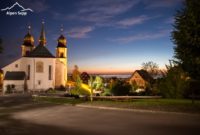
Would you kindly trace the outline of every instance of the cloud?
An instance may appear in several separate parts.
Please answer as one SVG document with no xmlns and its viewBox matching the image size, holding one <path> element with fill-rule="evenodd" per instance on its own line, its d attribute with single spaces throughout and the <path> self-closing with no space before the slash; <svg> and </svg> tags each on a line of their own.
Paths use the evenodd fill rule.
<svg viewBox="0 0 200 135">
<path fill-rule="evenodd" d="M 168 34 L 169 36 L 170 30 L 163 30 L 153 33 L 144 33 L 133 35 L 128 36 L 124 37 L 117 38 L 113 39 L 111 39 L 111 41 L 125 43 L 136 41 L 147 40 L 156 39 L 167 36 Z"/>
<path fill-rule="evenodd" d="M 86 0 L 79 2 L 76 6 L 77 10 L 78 11 L 74 13 L 69 15 L 66 15 L 58 13 L 54 13 L 54 18 L 60 18 L 60 16 L 65 16 L 61 18 L 63 19 L 70 20 L 79 20 L 88 22 L 97 23 L 108 22 L 117 15 L 124 13 L 129 10 L 140 1 L 138 0 L 99 0 Z"/>
<path fill-rule="evenodd" d="M 141 24 L 145 21 L 150 19 L 150 18 L 144 15 L 141 15 L 141 16 L 129 18 L 122 20 L 116 23 L 121 26 L 125 26 L 125 27 L 134 25 Z"/>
<path fill-rule="evenodd" d="M 185 0 L 145 0 L 142 2 L 146 3 L 144 4 L 148 6 L 145 8 L 150 8 L 148 9 L 155 8 L 159 8 L 172 7 L 178 4 L 179 3 L 183 2 Z"/>
<path fill-rule="evenodd" d="M 74 38 L 88 38 L 88 36 L 89 38 L 88 33 L 94 30 L 94 27 L 89 26 L 86 26 L 82 27 L 76 27 L 69 30 L 69 37 Z"/>
</svg>

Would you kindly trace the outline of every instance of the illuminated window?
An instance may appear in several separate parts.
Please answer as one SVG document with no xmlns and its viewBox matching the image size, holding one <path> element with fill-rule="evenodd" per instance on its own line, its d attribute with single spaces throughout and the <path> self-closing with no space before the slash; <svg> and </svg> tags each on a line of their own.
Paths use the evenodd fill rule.
<svg viewBox="0 0 200 135">
<path fill-rule="evenodd" d="M 41 73 L 43 72 L 43 68 L 44 68 L 43 62 L 39 61 L 37 62 L 36 63 L 36 72 Z"/>
<path fill-rule="evenodd" d="M 60 53 L 60 57 L 63 58 L 64 58 L 64 53 Z"/>
</svg>

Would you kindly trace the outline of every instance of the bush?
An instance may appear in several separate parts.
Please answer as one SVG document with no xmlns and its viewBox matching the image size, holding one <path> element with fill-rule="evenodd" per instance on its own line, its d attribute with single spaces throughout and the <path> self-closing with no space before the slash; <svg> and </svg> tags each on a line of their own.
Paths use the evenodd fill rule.
<svg viewBox="0 0 200 135">
<path fill-rule="evenodd" d="M 187 90 L 189 85 L 189 81 L 185 78 L 187 78 L 185 74 L 181 68 L 177 66 L 173 67 L 172 67 L 169 69 L 167 74 L 166 77 L 158 81 L 157 82 L 156 86 L 154 86 L 153 91 L 160 94 L 165 98 L 182 98 L 186 96 L 186 94 L 185 94 Z"/>
<path fill-rule="evenodd" d="M 111 93 L 116 96 L 121 96 L 128 95 L 131 89 L 131 85 L 130 85 L 127 83 L 123 81 L 118 80 L 115 84 L 116 85 L 112 86 Z"/>
<path fill-rule="evenodd" d="M 111 96 L 112 94 L 110 89 L 109 88 L 105 88 L 103 93 L 100 95 L 105 96 Z"/>
<path fill-rule="evenodd" d="M 52 88 L 50 88 L 45 91 L 48 93 L 56 93 L 56 90 Z"/>
<path fill-rule="evenodd" d="M 9 93 L 7 94 L 12 93 L 12 89 L 11 85 L 7 85 L 6 88 L 6 93 Z"/>
<path fill-rule="evenodd" d="M 63 85 L 59 85 L 61 86 L 55 89 L 61 91 L 66 91 L 66 89 Z"/>
</svg>

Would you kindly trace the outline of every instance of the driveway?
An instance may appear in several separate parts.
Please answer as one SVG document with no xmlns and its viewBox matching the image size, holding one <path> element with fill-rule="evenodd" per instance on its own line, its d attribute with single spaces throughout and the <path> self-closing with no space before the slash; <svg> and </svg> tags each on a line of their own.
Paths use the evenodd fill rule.
<svg viewBox="0 0 200 135">
<path fill-rule="evenodd" d="M 124 111 L 110 110 L 96 109 L 86 108 L 68 105 L 49 105 L 33 104 L 33 102 L 30 106 L 26 105 L 22 105 L 13 107 L 14 111 L 10 112 L 6 112 L 5 108 L 0 110 L 0 135 L 26 135 L 24 134 L 33 135 L 43 135 L 41 134 L 50 135 L 195 135 L 199 134 L 200 130 L 200 116 L 197 115 L 165 113 L 158 113 L 136 112 Z"/>
</svg>

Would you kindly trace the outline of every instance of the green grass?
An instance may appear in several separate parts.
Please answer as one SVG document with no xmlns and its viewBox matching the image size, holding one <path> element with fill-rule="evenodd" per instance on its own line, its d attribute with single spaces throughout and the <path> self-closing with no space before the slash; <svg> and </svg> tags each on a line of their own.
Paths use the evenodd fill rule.
<svg viewBox="0 0 200 135">
<path fill-rule="evenodd" d="M 72 104 L 70 105 L 81 104 L 85 105 L 98 106 L 113 107 L 120 108 L 137 109 L 152 110 L 159 111 L 176 112 L 195 113 L 200 113 L 200 101 L 195 101 L 195 105 L 194 103 L 193 105 L 191 100 L 181 99 L 137 99 L 122 101 L 113 101 L 105 100 L 101 101 L 99 100 L 91 102 L 90 101 L 86 101 L 82 99 L 63 98 L 43 97 L 37 97 L 35 100 L 35 101 L 40 102 L 44 102 L 58 104 Z"/>
<path fill-rule="evenodd" d="M 81 99 L 66 98 L 62 98 L 50 97 L 36 97 L 32 99 L 34 100 L 32 101 L 37 102 L 43 102 L 47 103 L 62 104 L 70 104 L 74 105 L 77 104 L 82 103 L 85 101 Z"/>
</svg>

